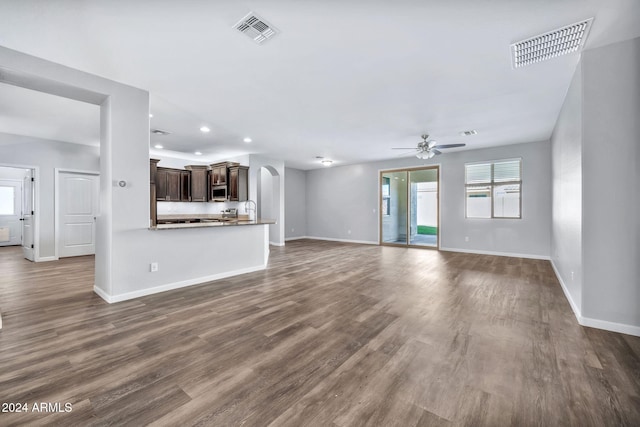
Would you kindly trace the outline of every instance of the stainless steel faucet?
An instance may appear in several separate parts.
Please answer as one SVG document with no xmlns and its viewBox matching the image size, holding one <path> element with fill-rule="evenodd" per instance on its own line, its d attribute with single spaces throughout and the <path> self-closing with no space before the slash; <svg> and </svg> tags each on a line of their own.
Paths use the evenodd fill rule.
<svg viewBox="0 0 640 427">
<path fill-rule="evenodd" d="M 249 216 L 249 220 L 252 220 L 250 212 L 250 210 L 254 210 L 254 216 L 253 220 L 257 220 L 257 205 L 255 201 L 251 200 L 247 200 L 245 203 L 245 210 Z M 253 204 L 253 206 L 251 209 L 251 204 Z"/>
</svg>

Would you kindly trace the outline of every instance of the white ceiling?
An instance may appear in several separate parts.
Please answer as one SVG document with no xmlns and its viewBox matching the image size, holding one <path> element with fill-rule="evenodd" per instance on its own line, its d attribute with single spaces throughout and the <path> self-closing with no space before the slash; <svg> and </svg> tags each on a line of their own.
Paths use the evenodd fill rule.
<svg viewBox="0 0 640 427">
<path fill-rule="evenodd" d="M 586 49 L 640 36 L 640 0 L 467 0 L 375 1 L 353 0 L 276 1 L 194 0 L 180 2 L 167 0 L 39 1 L 22 0 L 0 2 L 0 45 L 148 90 L 151 95 L 152 127 L 172 132 L 166 137 L 151 136 L 151 142 L 188 155 L 201 150 L 203 159 L 215 160 L 253 152 L 285 160 L 288 166 L 309 170 L 320 166 L 315 156 L 331 157 L 337 165 L 396 157 L 392 147 L 416 145 L 421 134 L 428 131 L 440 144 L 466 142 L 466 149 L 549 139 L 579 57 L 577 53 L 516 70 L 510 68 L 509 44 L 589 17 L 595 18 Z M 86 143 L 94 142 L 99 134 L 95 124 L 85 125 L 97 111 L 70 105 L 71 101 L 30 93 L 23 89 L 1 87 L 0 92 L 0 132 L 16 133 Z M 254 11 L 282 32 L 261 46 L 230 27 L 250 11 Z M 477 136 L 461 137 L 460 131 L 477 129 Z M 205 124 L 213 130 L 203 135 L 198 129 Z M 254 139 L 249 145 L 241 140 L 247 135 Z"/>
</svg>

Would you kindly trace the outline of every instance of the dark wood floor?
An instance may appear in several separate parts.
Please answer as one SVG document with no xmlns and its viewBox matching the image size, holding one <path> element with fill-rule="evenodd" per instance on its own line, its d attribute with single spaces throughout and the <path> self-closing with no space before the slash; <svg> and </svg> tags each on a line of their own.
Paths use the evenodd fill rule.
<svg viewBox="0 0 640 427">
<path fill-rule="evenodd" d="M 273 248 L 268 270 L 110 305 L 92 293 L 93 258 L 84 257 L 34 264 L 22 259 L 18 248 L 0 248 L 0 306 L 5 324 L 0 333 L 0 402 L 33 403 L 72 403 L 72 413 L 0 413 L 0 425 L 84 425 L 347 426 L 371 425 L 390 426 L 640 426 L 640 338 L 579 327 L 548 262 L 544 261 L 304 240 L 290 242 L 283 248 Z"/>
</svg>

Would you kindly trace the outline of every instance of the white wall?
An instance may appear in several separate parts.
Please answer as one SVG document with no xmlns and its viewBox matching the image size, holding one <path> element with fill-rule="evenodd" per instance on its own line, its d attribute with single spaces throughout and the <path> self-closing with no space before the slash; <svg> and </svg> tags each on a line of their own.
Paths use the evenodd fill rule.
<svg viewBox="0 0 640 427">
<path fill-rule="evenodd" d="M 450 249 L 521 255 L 535 257 L 548 257 L 550 252 L 551 184 L 551 168 L 550 145 L 549 141 L 544 141 L 483 149 L 447 153 L 427 161 L 411 157 L 394 160 L 312 170 L 307 172 L 307 235 L 315 237 L 354 240 L 378 243 L 378 170 L 425 165 L 440 164 L 441 182 L 441 248 Z M 523 165 L 522 206 L 522 219 L 466 219 L 464 209 L 464 163 L 522 157 Z M 470 241 L 465 241 L 467 235 Z"/>
<path fill-rule="evenodd" d="M 566 98 L 552 138 L 553 152 L 553 186 L 554 196 L 552 238 L 552 261 L 577 317 L 581 324 L 640 336 L 640 213 L 640 199 L 638 190 L 640 158 L 640 47 L 640 38 L 585 51 Z"/>
<path fill-rule="evenodd" d="M 0 179 L 17 180 L 23 180 L 26 175 L 26 171 L 24 168 L 8 167 L 4 167 L 0 166 Z M 1 151 L 1 146 L 0 149 Z"/>
<path fill-rule="evenodd" d="M 577 312 L 582 311 L 582 279 L 583 275 L 582 246 L 582 76 L 581 65 L 579 65 L 574 76 L 552 135 L 552 158 L 553 194 L 551 259 L 572 305 Z"/>
<path fill-rule="evenodd" d="M 39 198 L 36 202 L 37 213 L 40 222 L 39 241 L 35 243 L 39 251 L 39 257 L 44 258 L 53 257 L 55 253 L 54 216 L 54 168 L 62 168 L 92 171 L 100 170 L 99 159 L 99 148 L 82 145 L 0 133 L 0 163 L 5 164 L 26 165 L 39 167 L 40 174 L 39 191 Z"/>
<path fill-rule="evenodd" d="M 306 191 L 306 172 L 297 169 L 289 168 L 285 168 L 285 216 L 286 220 L 285 227 L 285 237 L 287 239 L 306 236 L 306 221 L 307 211 L 306 206 L 307 202 Z"/>
<path fill-rule="evenodd" d="M 582 311 L 584 317 L 637 327 L 634 332 L 640 336 L 640 172 L 640 38 L 586 51 L 583 55 L 583 175 L 583 237 L 584 281 Z"/>
</svg>

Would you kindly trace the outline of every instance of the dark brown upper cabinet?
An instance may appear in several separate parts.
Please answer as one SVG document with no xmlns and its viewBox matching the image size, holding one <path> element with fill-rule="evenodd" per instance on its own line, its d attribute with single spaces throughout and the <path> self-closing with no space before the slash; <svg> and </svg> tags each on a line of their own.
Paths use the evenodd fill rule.
<svg viewBox="0 0 640 427">
<path fill-rule="evenodd" d="M 223 163 L 211 164 L 211 185 L 227 185 L 227 162 Z"/>
<path fill-rule="evenodd" d="M 155 176 L 156 184 L 156 200 L 161 201 L 182 201 L 182 185 L 184 178 L 182 178 L 182 171 L 178 169 L 174 169 L 157 167 L 156 178 Z"/>
<path fill-rule="evenodd" d="M 248 201 L 248 172 L 249 168 L 245 166 L 233 166 L 228 169 L 229 190 L 228 195 L 229 201 Z"/>
<path fill-rule="evenodd" d="M 190 184 L 190 201 L 195 202 L 204 202 L 208 201 L 209 186 L 208 181 L 208 172 L 209 174 L 208 166 L 196 165 L 190 165 L 184 167 L 189 170 L 191 175 Z"/>
<path fill-rule="evenodd" d="M 192 201 L 191 194 L 191 185 L 192 179 L 191 172 L 187 170 L 180 171 L 181 180 L 180 178 L 181 184 L 181 195 L 180 200 L 184 202 L 188 202 Z"/>
</svg>

